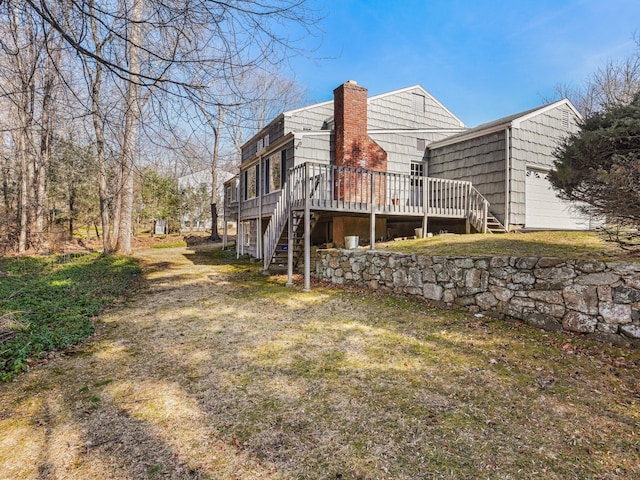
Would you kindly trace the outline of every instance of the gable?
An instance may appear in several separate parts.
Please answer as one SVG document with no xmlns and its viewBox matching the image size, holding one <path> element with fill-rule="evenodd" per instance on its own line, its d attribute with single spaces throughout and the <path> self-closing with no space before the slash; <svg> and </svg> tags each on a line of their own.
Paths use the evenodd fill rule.
<svg viewBox="0 0 640 480">
<path fill-rule="evenodd" d="M 368 99 L 368 121 L 370 129 L 400 129 L 459 128 L 464 127 L 464 123 L 452 113 L 422 87 L 417 85 L 379 95 L 373 96 Z"/>
<path fill-rule="evenodd" d="M 404 129 L 464 128 L 464 123 L 421 86 L 417 85 L 369 97 L 367 102 L 368 129 L 373 130 Z M 334 113 L 333 100 L 328 101 L 284 112 L 285 124 L 285 132 L 292 131 L 314 131 L 331 129 Z"/>
</svg>

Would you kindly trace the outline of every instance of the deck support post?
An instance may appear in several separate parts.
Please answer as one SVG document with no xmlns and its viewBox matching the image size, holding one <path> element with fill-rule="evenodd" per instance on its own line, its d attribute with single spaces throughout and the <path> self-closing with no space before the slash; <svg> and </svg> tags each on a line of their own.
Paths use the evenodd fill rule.
<svg viewBox="0 0 640 480">
<path fill-rule="evenodd" d="M 226 215 L 226 209 L 223 208 L 223 232 L 222 243 L 223 243 L 222 247 L 224 251 L 227 247 L 228 241 L 228 228 L 227 223 L 228 223 Z"/>
<path fill-rule="evenodd" d="M 241 235 L 241 224 L 242 226 L 241 217 L 241 202 L 242 204 L 240 193 L 241 195 L 241 180 L 239 180 L 237 186 L 237 196 L 238 204 L 237 211 L 236 234 L 236 240 L 235 245 L 237 258 L 241 257 L 240 256 L 240 243 L 243 238 Z"/>
<path fill-rule="evenodd" d="M 423 210 L 424 216 L 423 214 L 422 227 L 422 234 L 423 238 L 427 237 L 428 218 L 429 196 L 429 186 L 428 177 L 424 177 L 420 180 L 422 181 Z"/>
<path fill-rule="evenodd" d="M 286 286 L 290 287 L 293 286 L 293 260 L 294 240 L 293 217 L 293 210 L 291 207 L 291 189 L 288 181 L 287 184 L 287 189 L 285 194 L 289 196 L 289 202 L 288 221 L 287 219 L 288 227 L 288 232 L 287 237 L 288 241 L 287 245 L 287 281 Z"/>
<path fill-rule="evenodd" d="M 488 219 L 488 203 L 484 201 L 483 223 L 483 233 L 488 233 L 488 225 L 487 227 Z"/>
<path fill-rule="evenodd" d="M 304 285 L 303 292 L 310 292 L 310 249 L 311 245 L 310 238 L 310 188 L 309 181 L 310 183 L 309 170 L 309 164 L 308 161 L 305 165 L 304 198 Z"/>
<path fill-rule="evenodd" d="M 372 172 L 370 176 L 371 180 L 370 195 L 371 193 L 370 202 L 370 248 L 372 251 L 375 247 L 375 229 L 376 225 L 375 204 L 375 173 Z"/>
</svg>

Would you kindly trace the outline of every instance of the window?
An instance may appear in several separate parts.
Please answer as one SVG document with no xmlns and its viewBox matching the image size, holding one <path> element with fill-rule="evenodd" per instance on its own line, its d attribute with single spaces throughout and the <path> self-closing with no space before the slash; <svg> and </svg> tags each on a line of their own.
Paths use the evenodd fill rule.
<svg viewBox="0 0 640 480">
<path fill-rule="evenodd" d="M 254 167 L 255 169 L 255 195 L 253 196 L 259 196 L 261 192 L 260 185 L 260 166 L 259 164 Z"/>
<path fill-rule="evenodd" d="M 237 188 L 238 184 L 237 183 L 237 178 L 236 181 L 235 181 L 229 185 L 230 189 L 230 201 L 233 202 L 237 202 Z"/>
<path fill-rule="evenodd" d="M 269 146 L 269 134 L 268 134 L 263 137 L 257 140 L 257 152 L 259 152 Z"/>
<path fill-rule="evenodd" d="M 243 236 L 244 246 L 250 246 L 251 232 L 251 222 L 249 221 L 244 221 L 243 223 L 242 221 Z"/>
<path fill-rule="evenodd" d="M 281 153 L 281 187 L 287 179 L 287 159 L 286 150 L 282 150 Z"/>
<path fill-rule="evenodd" d="M 268 163 L 269 167 L 267 167 L 268 175 L 268 183 L 271 191 L 280 190 L 282 185 L 281 166 L 281 151 L 277 154 L 273 155 L 268 159 Z"/>
<path fill-rule="evenodd" d="M 422 178 L 418 177 L 423 177 L 424 173 L 424 163 L 415 163 L 411 162 L 411 185 L 415 187 L 422 185 Z"/>
<path fill-rule="evenodd" d="M 245 200 L 247 200 L 256 197 L 256 168 L 255 166 L 248 169 L 244 172 L 245 182 Z"/>
<path fill-rule="evenodd" d="M 426 141 L 425 139 L 417 138 L 417 149 L 418 151 L 422 151 L 426 150 Z"/>
<path fill-rule="evenodd" d="M 410 205 L 415 206 L 421 206 L 423 203 L 423 185 L 424 163 L 415 163 L 411 162 L 411 188 Z"/>
<path fill-rule="evenodd" d="M 264 159 L 263 167 L 265 172 L 267 172 L 267 176 L 266 174 L 263 179 L 264 181 L 264 193 L 265 195 L 273 191 L 270 184 L 270 173 L 269 175 L 270 170 L 271 158 L 269 157 Z"/>
</svg>

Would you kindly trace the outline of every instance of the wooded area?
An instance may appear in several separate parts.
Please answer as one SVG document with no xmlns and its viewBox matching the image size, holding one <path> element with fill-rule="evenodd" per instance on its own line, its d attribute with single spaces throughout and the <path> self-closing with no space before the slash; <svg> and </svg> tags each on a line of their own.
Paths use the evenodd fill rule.
<svg viewBox="0 0 640 480">
<path fill-rule="evenodd" d="M 175 2 L 167 0 L 7 0 L 0 3 L 0 127 L 0 252 L 51 250 L 56 238 L 70 236 L 78 226 L 85 226 L 101 238 L 104 253 L 131 253 L 131 234 L 158 218 L 177 218 L 191 207 L 187 202 L 203 202 L 201 185 L 178 190 L 177 177 L 206 169 L 211 172 L 208 204 L 218 205 L 216 184 L 219 170 L 235 168 L 236 153 L 249 131 L 254 131 L 276 111 L 299 105 L 305 96 L 301 88 L 283 72 L 288 56 L 302 52 L 296 49 L 296 38 L 314 34 L 316 14 L 305 6 L 305 0 L 280 0 L 264 5 L 245 0 Z"/>
</svg>

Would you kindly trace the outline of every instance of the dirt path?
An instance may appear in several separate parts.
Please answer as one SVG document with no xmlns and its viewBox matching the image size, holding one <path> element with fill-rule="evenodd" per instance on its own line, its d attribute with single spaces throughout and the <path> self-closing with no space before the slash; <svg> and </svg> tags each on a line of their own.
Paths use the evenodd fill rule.
<svg viewBox="0 0 640 480">
<path fill-rule="evenodd" d="M 207 479 L 296 479 L 527 478 L 522 469 L 545 478 L 637 478 L 640 468 L 637 434 L 640 423 L 637 353 L 614 351 L 588 355 L 570 351 L 559 337 L 503 324 L 484 323 L 460 313 L 439 311 L 399 299 L 364 296 L 317 287 L 309 294 L 263 278 L 253 266 L 223 262 L 208 245 L 192 249 L 150 249 L 139 253 L 146 276 L 139 293 L 102 317 L 98 336 L 81 347 L 0 387 L 0 479 L 140 479 L 144 478 Z"/>
</svg>

